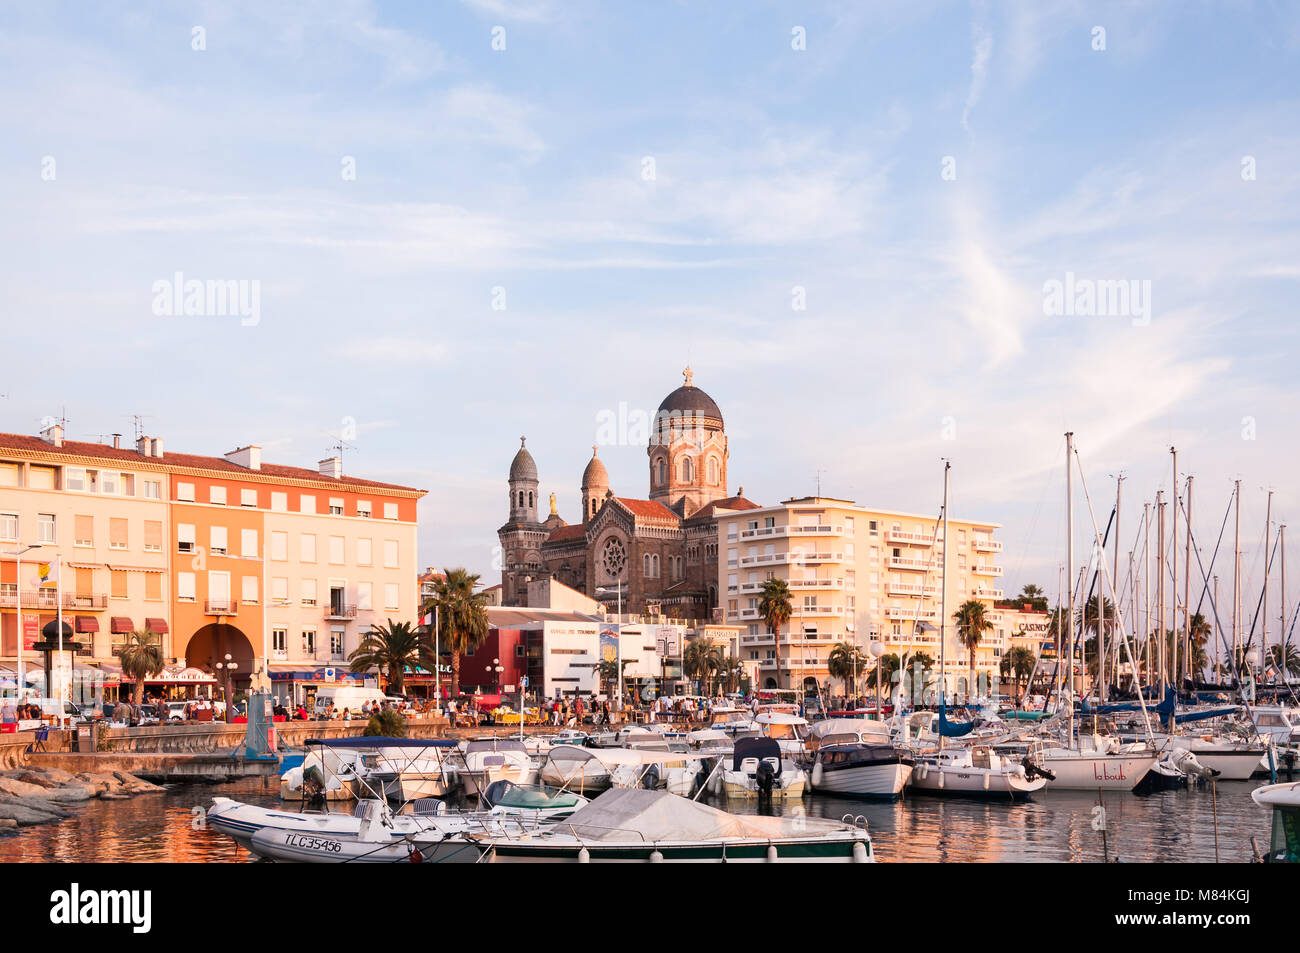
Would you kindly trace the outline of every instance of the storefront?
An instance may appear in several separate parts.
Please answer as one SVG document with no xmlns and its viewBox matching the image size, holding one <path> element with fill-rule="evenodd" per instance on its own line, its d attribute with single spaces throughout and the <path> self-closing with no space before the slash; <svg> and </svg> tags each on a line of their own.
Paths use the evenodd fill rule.
<svg viewBox="0 0 1300 953">
<path fill-rule="evenodd" d="M 166 666 L 159 673 L 144 680 L 144 693 L 146 697 L 161 698 L 165 701 L 178 701 L 202 698 L 220 698 L 221 688 L 215 676 L 197 667 L 175 666 Z M 119 679 L 121 697 L 129 700 L 134 690 L 134 679 L 123 675 L 120 668 L 105 663 L 102 667 L 106 675 L 114 675 Z"/>
<path fill-rule="evenodd" d="M 322 685 L 348 683 L 360 687 L 379 688 L 379 681 L 375 673 L 353 673 L 344 667 L 324 666 L 305 669 L 300 665 L 278 666 L 272 662 L 270 675 L 274 703 L 291 709 L 301 705 L 309 711 L 313 708 L 316 692 Z"/>
</svg>

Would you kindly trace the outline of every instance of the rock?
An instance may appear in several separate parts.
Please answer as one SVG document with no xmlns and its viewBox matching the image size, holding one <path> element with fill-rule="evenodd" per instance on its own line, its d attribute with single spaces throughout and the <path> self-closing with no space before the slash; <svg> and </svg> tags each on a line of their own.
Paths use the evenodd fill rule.
<svg viewBox="0 0 1300 953">
<path fill-rule="evenodd" d="M 51 788 L 56 786 L 58 782 L 33 772 L 28 772 L 15 779 L 24 783 L 31 784 L 46 788 Z"/>
<path fill-rule="evenodd" d="M 32 769 L 34 773 L 38 773 L 56 783 L 65 783 L 74 780 L 74 774 L 64 769 L 54 767 L 42 766 Z"/>
<path fill-rule="evenodd" d="M 43 796 L 47 789 L 43 787 L 12 778 L 0 778 L 0 792 L 15 797 L 24 797 Z"/>
<path fill-rule="evenodd" d="M 14 821 L 17 825 L 24 826 L 46 823 L 63 819 L 58 815 L 33 809 L 15 802 L 0 803 L 0 822 L 7 819 Z"/>
<path fill-rule="evenodd" d="M 76 775 L 76 780 L 93 786 L 101 790 L 116 792 L 122 787 L 122 783 L 113 774 L 83 772 Z"/>
<path fill-rule="evenodd" d="M 113 793 L 105 790 L 98 793 L 97 798 L 103 800 L 127 800 L 131 799 L 130 795 L 125 794 Z"/>
<path fill-rule="evenodd" d="M 114 775 L 122 785 L 125 791 L 132 794 L 164 791 L 163 787 L 151 783 L 125 772 L 115 771 Z"/>
<path fill-rule="evenodd" d="M 73 782 L 68 784 L 44 790 L 42 797 L 51 801 L 64 802 L 77 802 L 87 800 L 95 796 L 98 791 L 96 787 L 87 783 Z"/>
<path fill-rule="evenodd" d="M 72 817 L 73 813 L 62 805 L 43 798 L 17 798 L 7 803 L 50 814 L 60 818 Z"/>
<path fill-rule="evenodd" d="M 15 829 L 19 826 L 16 820 L 11 818 L 0 818 L 0 830 Z"/>
</svg>

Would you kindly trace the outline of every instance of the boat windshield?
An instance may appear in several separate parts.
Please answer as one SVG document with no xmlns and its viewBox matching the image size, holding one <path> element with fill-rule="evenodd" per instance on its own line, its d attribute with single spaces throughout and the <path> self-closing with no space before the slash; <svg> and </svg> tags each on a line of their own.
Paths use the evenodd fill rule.
<svg viewBox="0 0 1300 953">
<path fill-rule="evenodd" d="M 1269 858 L 1270 862 L 1293 863 L 1300 863 L 1300 807 L 1286 806 L 1275 806 L 1274 810 Z"/>
</svg>

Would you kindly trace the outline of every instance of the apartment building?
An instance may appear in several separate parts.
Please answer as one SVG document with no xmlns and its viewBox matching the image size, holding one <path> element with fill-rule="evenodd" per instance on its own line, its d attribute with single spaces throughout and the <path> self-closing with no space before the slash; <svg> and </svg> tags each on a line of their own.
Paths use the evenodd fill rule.
<svg viewBox="0 0 1300 953">
<path fill-rule="evenodd" d="M 757 669 L 760 687 L 843 690 L 838 681 L 831 685 L 826 660 L 835 642 L 852 641 L 865 652 L 873 641 L 883 642 L 887 653 L 924 652 L 939 662 L 942 558 L 946 542 L 935 516 L 889 511 L 824 497 L 806 497 L 719 517 L 719 585 L 726 622 L 747 627 L 738 640 L 742 662 Z M 961 603 L 974 598 L 990 610 L 1003 593 L 996 582 L 1004 570 L 995 561 L 1003 545 L 992 537 L 999 523 L 949 518 L 950 539 L 946 601 L 948 617 L 944 678 L 950 690 L 965 691 L 970 654 L 959 643 L 951 617 Z M 780 635 L 780 672 L 777 668 L 777 644 L 758 613 L 763 583 L 771 577 L 785 579 L 791 593 L 794 614 Z M 996 628 L 985 636 L 976 654 L 976 672 L 996 673 L 1001 655 L 1011 644 L 1010 632 Z"/>
<path fill-rule="evenodd" d="M 300 702 L 315 683 L 352 677 L 343 663 L 372 625 L 389 619 L 417 622 L 416 506 L 425 491 L 343 475 L 338 457 L 321 461 L 317 470 L 262 463 L 259 446 L 247 446 L 218 457 L 165 453 L 161 438 L 141 437 L 134 446 L 66 441 L 57 424 L 36 437 L 0 433 L 0 665 L 15 659 L 20 624 L 14 613 L 18 581 L 14 552 L 39 543 L 23 556 L 23 646 L 30 648 L 34 631 L 54 616 L 52 591 L 28 589 L 28 561 L 62 558 L 64 618 L 84 640 L 83 662 L 112 674 L 114 652 L 127 632 L 144 629 L 160 636 L 164 654 L 173 666 L 209 672 L 228 654 L 236 664 L 235 683 L 274 686 L 280 697 Z"/>
</svg>

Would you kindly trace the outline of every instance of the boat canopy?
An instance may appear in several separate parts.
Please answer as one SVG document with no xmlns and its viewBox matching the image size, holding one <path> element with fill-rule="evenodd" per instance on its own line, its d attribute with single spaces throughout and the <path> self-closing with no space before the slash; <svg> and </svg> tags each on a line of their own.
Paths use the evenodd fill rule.
<svg viewBox="0 0 1300 953">
<path fill-rule="evenodd" d="M 633 766 L 681 762 L 688 757 L 687 753 L 641 749 L 603 748 L 589 748 L 572 745 L 559 745 L 552 748 L 548 755 L 548 760 L 555 762 L 576 762 L 595 761 L 607 768 L 629 765 Z"/>
<path fill-rule="evenodd" d="M 330 748 L 366 749 L 377 748 L 441 748 L 456 747 L 459 742 L 449 739 L 419 739 L 379 736 L 357 736 L 331 739 L 321 738 L 308 739 L 303 743 L 308 746 L 317 745 Z"/>
<path fill-rule="evenodd" d="M 961 737 L 973 731 L 976 724 L 972 721 L 959 723 L 949 722 L 946 716 L 945 708 L 941 705 L 938 715 L 938 732 L 941 737 Z"/>
<path fill-rule="evenodd" d="M 691 842 L 743 839 L 769 840 L 845 829 L 842 825 L 816 818 L 793 818 L 758 816 L 739 816 L 663 791 L 654 791 L 637 788 L 613 788 L 573 813 L 557 830 L 572 833 L 580 839 L 599 841 L 635 841 L 639 844 L 658 841 Z"/>
<path fill-rule="evenodd" d="M 466 742 L 465 754 L 485 751 L 494 752 L 509 751 L 527 752 L 524 743 L 515 738 L 494 738 L 490 739 L 479 739 Z"/>
<path fill-rule="evenodd" d="M 797 715 L 781 712 L 772 711 L 759 713 L 754 719 L 758 724 L 785 725 L 806 725 L 809 723 L 805 719 Z"/>
<path fill-rule="evenodd" d="M 733 770 L 740 771 L 744 760 L 748 758 L 755 758 L 761 760 L 771 757 L 779 760 L 781 756 L 780 744 L 774 739 L 766 737 L 749 737 L 737 739 L 733 753 Z"/>
<path fill-rule="evenodd" d="M 890 727 L 885 723 L 876 719 L 864 718 L 829 718 L 813 723 L 811 731 L 812 737 L 820 740 L 832 734 L 844 734 L 881 736 L 887 739 L 890 735 Z"/>
</svg>

